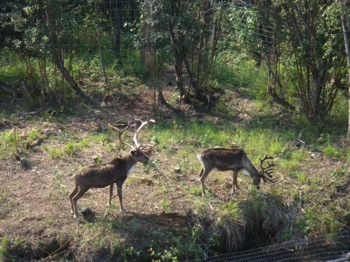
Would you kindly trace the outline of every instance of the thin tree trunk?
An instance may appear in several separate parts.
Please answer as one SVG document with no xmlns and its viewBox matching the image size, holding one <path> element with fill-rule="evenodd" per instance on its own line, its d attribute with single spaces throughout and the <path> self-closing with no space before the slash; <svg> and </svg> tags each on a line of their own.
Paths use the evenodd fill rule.
<svg viewBox="0 0 350 262">
<path fill-rule="evenodd" d="M 64 62 L 62 56 L 58 53 L 59 48 L 59 44 L 57 31 L 57 27 L 54 21 L 54 16 L 51 9 L 52 8 L 49 4 L 46 8 L 46 16 L 50 32 L 49 36 L 49 40 L 51 44 L 50 47 L 50 54 L 51 52 L 53 62 L 61 72 L 65 80 L 69 83 L 72 88 L 80 97 L 89 102 L 93 101 L 80 89 L 78 85 L 65 67 Z"/>
<path fill-rule="evenodd" d="M 106 83 L 108 82 L 103 59 L 101 43 L 101 35 L 100 31 L 99 22 L 97 22 L 97 27 L 98 43 L 98 47 L 100 59 L 102 73 L 104 78 L 104 82 Z M 95 0 L 95 6 L 96 16 L 99 16 L 100 12 L 99 11 L 97 2 Z"/>
<path fill-rule="evenodd" d="M 345 48 L 346 53 L 347 57 L 348 75 L 348 84 L 349 88 L 348 92 L 349 94 L 348 99 L 349 109 L 348 107 L 349 112 L 348 117 L 348 124 L 347 139 L 350 139 L 350 47 L 348 31 L 349 29 L 348 24 L 349 20 L 348 17 L 345 16 L 345 14 L 342 14 L 341 17 L 342 28 L 343 32 Z M 345 6 L 344 1 L 341 1 L 343 7 L 345 8 Z"/>
<path fill-rule="evenodd" d="M 184 89 L 183 77 L 182 77 L 183 57 L 181 48 L 177 43 L 177 41 L 175 36 L 174 29 L 172 23 L 172 22 L 169 18 L 169 31 L 173 50 L 174 56 L 174 62 L 176 78 L 177 88 L 179 89 L 180 95 L 181 96 L 185 96 L 187 95 Z"/>
<path fill-rule="evenodd" d="M 62 57 L 56 52 L 58 51 L 54 49 L 56 48 L 52 48 L 51 52 L 53 59 L 53 61 L 57 67 L 61 72 L 64 78 L 70 85 L 75 92 L 82 98 L 87 101 L 91 102 L 91 99 L 81 90 L 76 82 L 65 67 L 63 61 Z"/>
<path fill-rule="evenodd" d="M 15 89 L 6 83 L 1 81 L 0 82 L 0 89 L 4 90 L 5 91 L 14 96 L 15 94 L 16 96 L 16 92 Z"/>
<path fill-rule="evenodd" d="M 120 54 L 121 50 L 121 37 L 123 21 L 123 0 L 116 0 L 116 5 L 117 3 L 116 9 L 115 28 L 115 33 L 113 41 L 113 48 L 114 56 L 118 61 L 120 64 L 122 63 Z"/>
<path fill-rule="evenodd" d="M 143 25 L 142 32 L 142 38 L 148 40 L 142 45 L 141 50 L 141 64 L 144 65 L 147 69 L 148 74 L 153 78 L 157 76 L 159 72 L 159 65 L 157 62 L 155 50 L 153 44 L 150 44 L 148 39 L 150 39 L 154 34 L 154 25 L 148 24 L 150 23 L 146 23 Z M 144 6 L 144 12 L 147 18 L 145 19 L 148 19 L 152 17 L 153 7 L 149 0 L 144 2 L 146 3 Z"/>
</svg>

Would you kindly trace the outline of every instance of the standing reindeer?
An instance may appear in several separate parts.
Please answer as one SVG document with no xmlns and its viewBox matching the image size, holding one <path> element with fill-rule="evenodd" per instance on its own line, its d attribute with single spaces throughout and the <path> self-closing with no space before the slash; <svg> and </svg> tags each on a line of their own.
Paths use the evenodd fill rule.
<svg viewBox="0 0 350 262">
<path fill-rule="evenodd" d="M 69 196 L 73 213 L 75 218 L 78 218 L 77 201 L 91 188 L 102 188 L 110 185 L 108 205 L 111 206 L 111 201 L 113 194 L 113 189 L 114 183 L 116 183 L 121 212 L 125 211 L 123 206 L 122 197 L 122 187 L 127 177 L 134 169 L 136 162 L 147 163 L 153 147 L 146 151 L 141 150 L 145 148 L 138 143 L 138 135 L 143 126 L 155 120 L 152 119 L 147 121 L 138 120 L 141 124 L 136 131 L 133 138 L 134 146 L 124 143 L 121 139 L 123 132 L 130 128 L 130 122 L 127 127 L 120 131 L 118 128 L 110 125 L 109 126 L 115 129 L 119 132 L 119 140 L 122 145 L 127 144 L 133 149 L 129 153 L 122 157 L 117 157 L 105 163 L 88 166 L 82 169 L 74 176 L 75 186 L 74 190 Z"/>
<path fill-rule="evenodd" d="M 220 148 L 213 148 L 207 150 L 202 153 L 197 155 L 202 164 L 202 168 L 200 172 L 200 179 L 202 186 L 202 196 L 205 196 L 205 185 L 204 183 L 206 178 L 211 171 L 211 170 L 226 171 L 233 170 L 232 185 L 232 193 L 233 195 L 238 188 L 237 180 L 238 172 L 242 170 L 244 172 L 249 174 L 253 180 L 253 184 L 259 188 L 261 178 L 264 182 L 269 182 L 274 183 L 277 179 L 273 179 L 271 174 L 275 165 L 273 162 L 270 165 L 269 161 L 267 167 L 263 167 L 263 162 L 269 159 L 273 159 L 273 157 L 265 155 L 264 159 L 260 159 L 260 166 L 261 170 L 259 172 L 249 159 L 244 151 L 236 148 L 232 149 Z M 265 174 L 269 176 L 267 178 Z"/>
</svg>

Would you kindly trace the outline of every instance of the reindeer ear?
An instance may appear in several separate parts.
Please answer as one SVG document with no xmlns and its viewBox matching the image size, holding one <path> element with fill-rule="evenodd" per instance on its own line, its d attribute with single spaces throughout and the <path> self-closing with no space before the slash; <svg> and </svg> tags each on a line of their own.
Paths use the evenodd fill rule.
<svg viewBox="0 0 350 262">
<path fill-rule="evenodd" d="M 135 151 L 134 149 L 129 152 L 133 155 L 137 154 L 136 153 L 136 149 Z"/>
</svg>

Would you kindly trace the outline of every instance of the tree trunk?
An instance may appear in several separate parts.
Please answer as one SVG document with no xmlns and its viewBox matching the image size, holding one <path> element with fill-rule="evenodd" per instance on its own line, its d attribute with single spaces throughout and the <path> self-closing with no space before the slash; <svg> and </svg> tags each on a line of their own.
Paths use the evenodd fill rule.
<svg viewBox="0 0 350 262">
<path fill-rule="evenodd" d="M 75 92 L 82 98 L 87 101 L 92 102 L 92 100 L 80 89 L 78 85 L 65 67 L 64 64 L 63 58 L 59 53 L 60 48 L 59 43 L 57 24 L 53 13 L 51 5 L 47 5 L 46 8 L 46 18 L 48 23 L 50 34 L 49 33 L 50 49 L 50 54 L 51 52 L 53 62 L 61 72 L 63 76 L 70 85 Z"/>
<path fill-rule="evenodd" d="M 116 12 L 115 25 L 114 32 L 113 45 L 113 49 L 114 57 L 119 61 L 117 62 L 122 63 L 120 54 L 121 50 L 121 37 L 123 21 L 123 0 L 116 0 Z"/>
<path fill-rule="evenodd" d="M 158 66 L 156 62 L 156 56 L 154 47 L 146 41 L 146 44 L 143 44 L 141 48 L 141 64 L 145 66 L 147 68 L 147 72 L 149 73 L 151 77 L 155 77 L 158 73 Z M 142 38 L 145 39 L 150 39 L 150 36 L 152 36 L 154 32 L 154 27 L 148 23 L 144 23 L 144 25 L 142 29 Z M 151 19 L 153 10 L 152 9 L 152 4 L 146 1 L 145 3 L 146 3 L 144 7 L 144 13 L 146 14 L 147 18 Z"/>
<path fill-rule="evenodd" d="M 345 16 L 345 11 L 341 16 L 341 20 L 343 33 L 345 48 L 346 53 L 347 57 L 348 75 L 348 95 L 349 93 L 348 99 L 349 109 L 348 107 L 349 112 L 348 117 L 348 124 L 347 139 L 350 139 L 350 48 L 349 37 L 348 33 L 349 27 L 348 25 L 349 21 L 348 17 Z M 345 7 L 346 2 L 346 0 L 344 4 L 344 1 L 341 1 L 342 5 L 346 11 L 346 5 Z"/>
<path fill-rule="evenodd" d="M 104 82 L 107 83 L 108 81 L 106 73 L 105 68 L 102 51 L 101 36 L 100 28 L 98 20 L 98 17 L 100 14 L 97 2 L 95 0 L 95 8 L 97 19 L 97 28 L 98 44 L 98 48 L 100 59 L 102 73 L 104 78 Z"/>
<path fill-rule="evenodd" d="M 169 30 L 174 56 L 174 63 L 176 78 L 177 88 L 179 89 L 180 95 L 181 96 L 185 96 L 187 95 L 184 89 L 183 79 L 182 74 L 183 61 L 183 57 L 181 48 L 176 39 L 174 31 L 174 28 L 171 20 L 169 18 Z"/>
<path fill-rule="evenodd" d="M 54 48 L 52 48 L 51 52 L 53 60 L 54 63 L 61 72 L 63 76 L 70 85 L 75 92 L 82 98 L 86 101 L 91 102 L 92 100 L 80 89 L 78 85 L 65 67 L 62 58 Z"/>
</svg>

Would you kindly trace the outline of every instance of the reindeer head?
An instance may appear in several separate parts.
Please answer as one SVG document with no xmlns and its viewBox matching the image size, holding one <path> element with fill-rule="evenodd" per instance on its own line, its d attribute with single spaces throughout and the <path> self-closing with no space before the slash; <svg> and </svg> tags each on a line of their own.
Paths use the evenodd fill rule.
<svg viewBox="0 0 350 262">
<path fill-rule="evenodd" d="M 260 169 L 259 176 L 255 179 L 257 180 L 252 182 L 259 188 L 260 179 L 262 179 L 264 183 L 269 182 L 274 183 L 278 180 L 275 178 L 273 178 L 271 174 L 272 174 L 276 165 L 276 164 L 273 163 L 273 160 L 271 163 L 267 161 L 267 166 L 264 167 L 263 165 L 266 160 L 273 159 L 273 157 L 271 156 L 265 155 L 263 159 L 260 159 L 259 157 L 260 162 L 260 166 L 261 170 Z"/>
<path fill-rule="evenodd" d="M 137 150 L 131 150 L 130 154 L 132 155 L 133 159 L 137 162 L 144 163 L 144 164 L 148 163 L 149 159 L 149 157 L 146 153 L 141 150 L 135 149 Z"/>
</svg>

